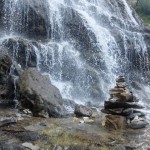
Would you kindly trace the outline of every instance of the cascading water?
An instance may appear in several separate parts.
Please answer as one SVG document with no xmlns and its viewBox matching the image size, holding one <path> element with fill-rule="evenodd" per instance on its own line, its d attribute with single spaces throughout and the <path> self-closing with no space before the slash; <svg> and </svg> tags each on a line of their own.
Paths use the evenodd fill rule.
<svg viewBox="0 0 150 150">
<path fill-rule="evenodd" d="M 149 69 L 147 65 L 146 55 L 148 55 L 145 43 L 142 34 L 141 26 L 137 18 L 134 16 L 132 11 L 125 0 L 76 0 L 47 0 L 43 2 L 40 0 L 4 0 L 4 14 L 3 19 L 5 28 L 5 32 L 1 41 L 1 47 L 11 49 L 13 49 L 13 60 L 19 62 L 22 67 L 32 66 L 34 64 L 29 62 L 30 57 L 30 53 L 34 52 L 36 56 L 36 67 L 44 73 L 48 73 L 52 81 L 60 90 L 64 98 L 78 100 L 78 102 L 85 102 L 91 100 L 98 103 L 106 98 L 110 87 L 114 86 L 116 75 L 123 74 L 130 80 L 138 74 L 139 78 L 143 76 Z M 25 48 L 25 65 L 21 64 L 18 55 L 20 55 L 18 51 L 21 51 L 23 44 Z"/>
</svg>

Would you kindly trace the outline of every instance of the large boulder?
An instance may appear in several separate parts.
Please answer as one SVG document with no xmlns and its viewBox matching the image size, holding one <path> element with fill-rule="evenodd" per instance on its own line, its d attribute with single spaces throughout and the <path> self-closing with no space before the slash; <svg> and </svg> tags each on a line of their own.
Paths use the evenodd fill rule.
<svg viewBox="0 0 150 150">
<path fill-rule="evenodd" d="M 62 98 L 60 93 L 58 89 L 54 86 L 51 83 L 48 77 L 43 75 L 37 70 L 33 68 L 29 68 L 25 70 L 20 77 L 17 84 L 19 95 L 19 100 L 22 106 L 22 107 L 27 108 L 31 110 L 35 116 L 37 116 L 42 112 L 44 111 L 49 114 L 50 117 L 59 117 L 63 116 L 64 111 Z"/>
<path fill-rule="evenodd" d="M 10 75 L 10 71 L 12 63 L 12 61 L 10 57 L 4 52 L 1 51 L 0 54 L 0 99 L 4 102 L 0 102 L 1 104 L 6 102 L 9 99 L 13 99 L 14 95 L 14 84 L 11 80 Z"/>
</svg>

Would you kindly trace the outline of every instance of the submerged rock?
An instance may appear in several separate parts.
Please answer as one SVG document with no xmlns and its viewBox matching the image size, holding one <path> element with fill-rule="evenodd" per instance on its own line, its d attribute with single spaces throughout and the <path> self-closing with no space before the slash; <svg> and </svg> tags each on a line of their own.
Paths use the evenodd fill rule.
<svg viewBox="0 0 150 150">
<path fill-rule="evenodd" d="M 17 84 L 18 90 L 20 94 L 19 100 L 22 106 L 29 109 L 33 112 L 33 115 L 38 116 L 38 114 L 44 110 L 46 112 L 48 112 L 49 116 L 52 117 L 60 117 L 64 115 L 63 109 L 63 101 L 61 95 L 59 91 L 56 87 L 51 84 L 49 79 L 47 76 L 43 76 L 39 71 L 33 68 L 28 68 L 30 69 L 26 69 L 20 77 Z"/>
</svg>

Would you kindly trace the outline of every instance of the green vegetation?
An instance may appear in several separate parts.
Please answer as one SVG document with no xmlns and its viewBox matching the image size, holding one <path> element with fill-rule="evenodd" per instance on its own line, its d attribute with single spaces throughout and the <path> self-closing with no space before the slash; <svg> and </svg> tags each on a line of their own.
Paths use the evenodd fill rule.
<svg viewBox="0 0 150 150">
<path fill-rule="evenodd" d="M 146 23 L 146 25 L 149 24 L 150 24 L 150 15 L 146 15 L 142 12 L 136 9 L 136 11 L 143 21 L 145 25 Z"/>
<path fill-rule="evenodd" d="M 150 24 L 150 0 L 137 0 L 135 7 L 135 9 L 138 14 L 142 19 L 145 24 Z"/>
<path fill-rule="evenodd" d="M 150 1 L 148 0 L 138 0 L 137 2 L 137 6 L 141 11 L 142 12 L 146 15 L 150 15 Z"/>
</svg>

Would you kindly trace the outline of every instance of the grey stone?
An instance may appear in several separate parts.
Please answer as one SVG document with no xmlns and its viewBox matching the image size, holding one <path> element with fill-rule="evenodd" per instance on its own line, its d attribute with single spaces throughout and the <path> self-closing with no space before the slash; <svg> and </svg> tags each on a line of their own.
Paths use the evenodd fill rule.
<svg viewBox="0 0 150 150">
<path fill-rule="evenodd" d="M 36 67 L 37 63 L 36 53 L 34 49 L 34 44 L 36 44 L 36 42 L 32 43 L 32 41 L 29 42 L 28 40 L 21 38 L 10 38 L 8 39 L 3 41 L 3 48 L 7 50 L 8 52 L 8 56 L 12 58 L 13 58 L 14 63 L 14 67 L 15 67 L 17 73 L 21 73 L 21 69 L 19 69 L 19 66 L 17 64 L 21 65 L 22 69 L 26 68 L 27 67 Z"/>
<path fill-rule="evenodd" d="M 86 106 L 80 105 L 76 105 L 75 109 L 74 114 L 76 114 L 77 117 L 85 117 L 83 116 L 88 117 L 92 116 L 92 112 L 91 108 L 90 108 Z"/>
<path fill-rule="evenodd" d="M 66 99 L 62 100 L 65 102 L 63 103 L 64 105 L 66 115 L 69 115 L 73 113 L 77 104 L 72 100 Z"/>
<path fill-rule="evenodd" d="M 112 88 L 114 89 L 110 89 L 109 93 L 112 95 L 119 94 L 124 92 L 124 89 L 122 88 Z"/>
<path fill-rule="evenodd" d="M 21 145 L 23 146 L 30 149 L 31 150 L 39 150 L 39 147 L 34 145 L 31 143 L 26 142 Z"/>
<path fill-rule="evenodd" d="M 145 108 L 141 105 L 136 103 L 122 102 L 115 102 L 105 101 L 104 105 L 105 109 L 111 109 L 122 108 L 126 109 L 129 108 L 133 108 L 140 109 Z"/>
<path fill-rule="evenodd" d="M 7 50 L 6 52 L 2 50 L 0 50 L 0 100 L 1 98 L 3 102 L 6 103 L 8 103 L 4 101 L 7 100 L 5 101 L 10 100 L 12 100 L 14 96 L 14 85 L 13 81 L 11 81 L 10 71 L 11 69 L 12 61 L 8 54 L 7 55 Z"/>
<path fill-rule="evenodd" d="M 147 121 L 143 120 L 140 120 L 136 122 L 131 122 L 129 125 L 130 128 L 134 129 L 138 129 L 145 128 L 149 123 Z"/>
<path fill-rule="evenodd" d="M 117 87 L 121 88 L 125 88 L 127 86 L 126 82 L 116 82 Z"/>
<path fill-rule="evenodd" d="M 4 117 L 0 119 L 0 127 L 6 126 L 12 124 L 17 123 L 17 119 L 13 117 Z"/>
<path fill-rule="evenodd" d="M 127 115 L 127 119 L 131 119 L 131 120 L 135 118 L 136 116 L 141 117 L 145 117 L 145 114 L 141 112 L 136 112 L 138 113 L 133 113 L 128 116 Z"/>
<path fill-rule="evenodd" d="M 33 112 L 33 115 L 37 115 L 44 110 L 46 112 L 48 112 L 49 116 L 54 117 L 60 117 L 64 114 L 64 110 L 62 97 L 59 91 L 56 87 L 51 84 L 49 79 L 47 76 L 43 76 L 39 71 L 33 68 L 28 68 L 30 69 L 26 69 L 20 77 L 17 83 L 18 90 L 20 94 L 19 100 L 22 106 L 29 109 Z"/>
<path fill-rule="evenodd" d="M 116 82 L 125 82 L 125 77 L 123 76 L 119 76 L 116 80 Z"/>
</svg>

